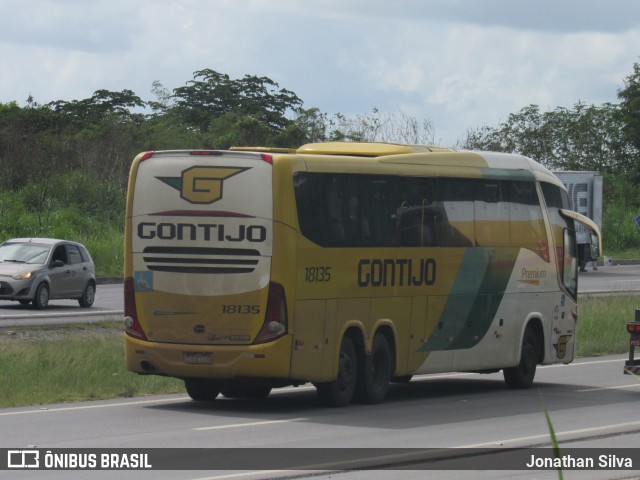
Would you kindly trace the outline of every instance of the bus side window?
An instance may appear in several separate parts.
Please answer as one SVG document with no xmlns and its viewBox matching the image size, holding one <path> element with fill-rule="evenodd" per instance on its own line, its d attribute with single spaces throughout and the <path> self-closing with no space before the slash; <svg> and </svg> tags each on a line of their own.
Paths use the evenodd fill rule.
<svg viewBox="0 0 640 480">
<path fill-rule="evenodd" d="M 359 176 L 360 225 L 361 229 L 360 245 L 393 246 L 395 241 L 396 207 L 397 202 L 396 195 L 396 185 L 394 177 L 382 175 L 377 176 Z"/>
<path fill-rule="evenodd" d="M 540 203 L 538 197 L 534 181 L 528 181 L 514 180 L 510 182 L 509 200 L 510 198 L 510 233 L 512 246 L 526 248 L 537 253 L 544 261 L 549 261 L 549 255 L 546 231 Z"/>
<path fill-rule="evenodd" d="M 505 186 L 505 182 L 499 180 L 487 179 L 478 179 L 476 185 L 474 203 L 475 218 L 476 230 L 476 245 L 483 247 L 502 247 L 511 245 L 509 223 L 509 207 L 507 193 Z"/>
<path fill-rule="evenodd" d="M 576 298 L 577 294 L 577 247 L 575 239 L 575 233 L 565 227 L 563 238 L 564 253 L 563 258 L 562 281 L 565 286 L 573 298 Z"/>
<path fill-rule="evenodd" d="M 438 246 L 438 241 L 436 227 L 436 221 L 437 213 L 435 200 L 436 188 L 435 178 L 423 177 L 401 177 L 398 189 L 400 204 L 397 210 L 396 221 L 397 237 L 401 246 Z"/>
<path fill-rule="evenodd" d="M 326 191 L 327 176 L 323 174 L 309 174 L 305 172 L 297 172 L 294 177 L 294 185 L 299 226 L 302 234 L 307 238 L 317 244 L 323 246 L 327 244 L 328 231 L 331 227 L 328 221 L 325 201 Z"/>
<path fill-rule="evenodd" d="M 557 185 L 546 182 L 541 182 L 541 186 L 549 217 L 553 243 L 554 243 L 558 271 L 562 271 L 563 266 L 564 248 L 564 230 L 566 226 L 566 220 L 561 217 L 558 209 L 569 209 L 569 201 L 567 192 Z"/>
<path fill-rule="evenodd" d="M 466 178 L 438 178 L 437 185 L 438 212 L 437 221 L 439 245 L 443 247 L 470 247 L 475 245 L 474 196 L 474 181 Z"/>
<path fill-rule="evenodd" d="M 326 209 L 328 221 L 328 245 L 343 245 L 347 242 L 348 232 L 348 228 L 349 210 L 356 206 L 350 206 L 346 204 L 348 192 L 345 192 L 343 182 L 339 178 L 332 176 L 327 179 L 326 198 Z"/>
</svg>

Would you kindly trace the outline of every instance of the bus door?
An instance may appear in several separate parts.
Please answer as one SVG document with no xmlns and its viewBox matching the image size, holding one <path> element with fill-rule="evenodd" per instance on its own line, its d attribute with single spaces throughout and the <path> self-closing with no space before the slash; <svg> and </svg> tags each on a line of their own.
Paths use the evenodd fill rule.
<svg viewBox="0 0 640 480">
<path fill-rule="evenodd" d="M 587 261 L 595 261 L 601 254 L 601 234 L 596 224 L 587 217 L 576 212 L 560 209 L 560 213 L 567 222 L 567 228 L 564 229 L 563 236 L 562 260 L 560 276 L 564 289 L 560 294 L 559 302 L 554 306 L 552 328 L 552 342 L 557 359 L 569 362 L 573 359 L 575 344 L 576 328 L 578 317 L 577 305 L 578 285 L 578 262 L 576 232 L 577 225 L 586 230 L 589 240 L 589 244 L 587 250 L 590 257 Z"/>
</svg>

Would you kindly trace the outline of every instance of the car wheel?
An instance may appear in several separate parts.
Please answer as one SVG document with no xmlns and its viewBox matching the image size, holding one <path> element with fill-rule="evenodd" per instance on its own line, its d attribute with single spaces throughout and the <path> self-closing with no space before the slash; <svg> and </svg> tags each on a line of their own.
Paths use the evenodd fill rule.
<svg viewBox="0 0 640 480">
<path fill-rule="evenodd" d="M 78 300 L 80 306 L 84 308 L 89 308 L 94 304 L 96 288 L 93 282 L 89 282 L 86 286 L 81 297 Z"/>
<path fill-rule="evenodd" d="M 45 283 L 41 283 L 37 288 L 35 296 L 33 300 L 33 305 L 38 309 L 43 309 L 47 308 L 49 300 L 49 286 Z"/>
</svg>

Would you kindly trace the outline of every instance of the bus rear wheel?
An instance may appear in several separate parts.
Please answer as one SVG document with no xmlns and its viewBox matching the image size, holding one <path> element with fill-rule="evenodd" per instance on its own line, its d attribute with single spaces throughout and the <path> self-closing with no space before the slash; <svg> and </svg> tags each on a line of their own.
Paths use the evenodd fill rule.
<svg viewBox="0 0 640 480">
<path fill-rule="evenodd" d="M 342 339 L 339 356 L 339 362 L 337 378 L 333 382 L 320 383 L 316 385 L 319 397 L 323 404 L 334 407 L 340 407 L 348 405 L 352 399 L 356 388 L 358 367 L 356 351 L 352 341 L 347 335 Z"/>
<path fill-rule="evenodd" d="M 220 385 L 218 382 L 208 379 L 197 379 L 192 378 L 184 380 L 186 390 L 188 395 L 195 401 L 212 401 L 220 394 Z"/>
<path fill-rule="evenodd" d="M 385 398 L 387 394 L 392 373 L 392 361 L 390 348 L 386 337 L 380 333 L 374 335 L 371 354 L 364 357 L 359 365 L 357 392 L 358 400 L 370 404 L 374 404 L 381 403 Z"/>
<path fill-rule="evenodd" d="M 503 374 L 506 385 L 510 388 L 517 389 L 525 389 L 530 387 L 534 380 L 538 358 L 538 349 L 537 351 L 538 340 L 537 336 L 533 329 L 527 328 L 524 335 L 520 361 L 517 366 L 503 369 Z"/>
</svg>

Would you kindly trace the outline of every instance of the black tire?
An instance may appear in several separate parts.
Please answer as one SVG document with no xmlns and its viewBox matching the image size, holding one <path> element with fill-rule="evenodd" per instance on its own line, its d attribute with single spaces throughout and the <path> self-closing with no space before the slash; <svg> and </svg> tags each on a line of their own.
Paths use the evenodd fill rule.
<svg viewBox="0 0 640 480">
<path fill-rule="evenodd" d="M 49 301 L 49 288 L 46 283 L 42 283 L 36 288 L 36 293 L 33 300 L 33 304 L 36 309 L 42 310 L 47 308 Z"/>
<path fill-rule="evenodd" d="M 412 375 L 405 375 L 403 376 L 395 376 L 391 378 L 391 382 L 393 383 L 402 384 L 409 384 L 412 379 Z"/>
<path fill-rule="evenodd" d="M 191 399 L 198 401 L 213 401 L 220 394 L 220 384 L 215 381 L 207 379 L 185 379 L 184 381 L 186 390 Z"/>
<path fill-rule="evenodd" d="M 520 362 L 517 366 L 503 369 L 503 374 L 506 385 L 510 388 L 517 389 L 525 389 L 530 387 L 534 379 L 539 356 L 537 347 L 538 343 L 538 339 L 536 334 L 531 328 L 527 328 L 524 335 Z"/>
<path fill-rule="evenodd" d="M 386 337 L 379 333 L 374 336 L 371 354 L 363 357 L 359 363 L 357 383 L 357 396 L 358 400 L 368 404 L 374 404 L 381 403 L 385 398 L 387 394 L 392 373 L 392 361 L 390 348 Z"/>
<path fill-rule="evenodd" d="M 223 384 L 220 393 L 228 398 L 259 399 L 265 399 L 270 393 L 273 387 L 266 385 L 253 385 L 248 383 L 238 382 L 228 382 Z"/>
<path fill-rule="evenodd" d="M 329 382 L 316 384 L 317 391 L 320 399 L 324 405 L 334 407 L 342 407 L 348 405 L 352 399 L 356 388 L 358 371 L 356 350 L 350 338 L 346 335 L 342 340 L 340 348 L 338 372 L 336 380 Z"/>
<path fill-rule="evenodd" d="M 90 308 L 93 304 L 95 300 L 96 287 L 93 282 L 89 282 L 86 286 L 81 297 L 78 300 L 79 305 L 84 308 Z"/>
</svg>

